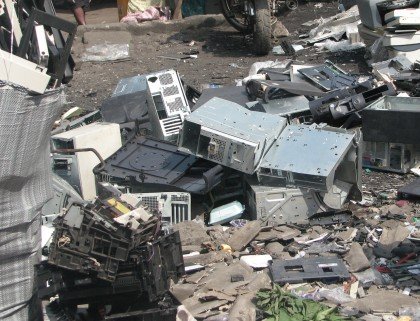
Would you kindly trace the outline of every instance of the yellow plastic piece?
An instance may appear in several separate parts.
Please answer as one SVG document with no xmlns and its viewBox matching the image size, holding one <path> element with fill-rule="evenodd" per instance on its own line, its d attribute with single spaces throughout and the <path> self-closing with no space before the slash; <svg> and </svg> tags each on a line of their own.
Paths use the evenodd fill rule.
<svg viewBox="0 0 420 321">
<path fill-rule="evenodd" d="M 123 214 L 125 214 L 132 211 L 122 203 L 113 198 L 111 198 L 107 200 L 107 203 Z"/>
</svg>

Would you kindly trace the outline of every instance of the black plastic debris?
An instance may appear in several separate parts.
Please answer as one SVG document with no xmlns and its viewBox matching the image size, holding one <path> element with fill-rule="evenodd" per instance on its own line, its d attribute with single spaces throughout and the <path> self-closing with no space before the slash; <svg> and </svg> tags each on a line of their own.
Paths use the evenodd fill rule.
<svg viewBox="0 0 420 321">
<path fill-rule="evenodd" d="M 318 257 L 316 258 L 304 258 L 285 261 L 283 260 L 274 260 L 270 268 L 273 280 L 273 282 L 281 284 L 291 283 L 290 284 L 316 281 L 333 282 L 341 281 L 350 278 L 350 275 L 344 263 L 341 259 L 335 258 Z"/>
<path fill-rule="evenodd" d="M 407 199 L 416 199 L 420 198 L 420 178 L 417 178 L 417 179 L 401 188 L 398 191 L 398 195 L 400 198 Z"/>
<path fill-rule="evenodd" d="M 168 142 L 159 140 L 152 138 L 138 135 L 129 141 L 119 150 L 105 161 L 105 166 L 99 173 L 99 180 L 129 187 L 133 192 L 176 191 L 185 191 L 197 194 L 206 194 L 217 185 L 221 182 L 224 172 L 223 167 L 208 161 L 201 160 L 191 155 L 178 151 L 176 146 Z"/>
</svg>

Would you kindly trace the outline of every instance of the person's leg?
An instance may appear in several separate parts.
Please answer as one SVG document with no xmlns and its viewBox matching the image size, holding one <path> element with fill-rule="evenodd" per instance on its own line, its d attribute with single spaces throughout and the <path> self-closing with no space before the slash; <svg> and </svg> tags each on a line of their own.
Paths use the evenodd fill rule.
<svg viewBox="0 0 420 321">
<path fill-rule="evenodd" d="M 83 8 L 81 7 L 76 7 L 73 9 L 73 13 L 76 20 L 79 25 L 84 25 L 86 24 L 85 17 L 85 12 Z"/>
</svg>

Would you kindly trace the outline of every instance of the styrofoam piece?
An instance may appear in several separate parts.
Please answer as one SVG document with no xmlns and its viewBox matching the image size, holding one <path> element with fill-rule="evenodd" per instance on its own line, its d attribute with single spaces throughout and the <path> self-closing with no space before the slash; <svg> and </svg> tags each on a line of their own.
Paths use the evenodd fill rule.
<svg viewBox="0 0 420 321">
<path fill-rule="evenodd" d="M 390 22 L 391 21 L 402 17 L 406 17 L 420 19 L 420 9 L 408 8 L 406 9 L 400 9 L 394 10 L 390 12 L 386 13 L 384 19 L 386 23 Z"/>
<path fill-rule="evenodd" d="M 185 268 L 185 272 L 188 273 L 199 271 L 205 269 L 205 267 L 204 266 L 199 264 L 194 264 L 196 265 L 186 266 Z"/>
<path fill-rule="evenodd" d="M 230 220 L 236 219 L 241 217 L 245 209 L 243 205 L 239 202 L 235 201 L 228 204 L 218 207 L 214 209 L 210 212 L 210 216 L 209 225 L 220 224 L 226 223 L 232 221 Z"/>
<path fill-rule="evenodd" d="M 416 175 L 416 176 L 420 176 L 420 165 L 417 166 L 410 169 L 410 172 Z"/>
<path fill-rule="evenodd" d="M 248 255 L 242 256 L 240 260 L 255 269 L 264 268 L 268 267 L 270 262 L 272 261 L 272 257 L 270 255 L 266 254 L 267 255 Z"/>
<path fill-rule="evenodd" d="M 55 228 L 43 225 L 41 227 L 41 246 L 43 247 L 47 245 L 48 245 L 53 233 L 54 233 Z"/>
<path fill-rule="evenodd" d="M 403 55 L 412 61 L 414 61 L 420 59 L 420 47 L 419 49 L 411 51 L 404 52 L 402 51 L 392 49 L 388 49 L 389 56 L 392 58 L 401 55 Z"/>
<path fill-rule="evenodd" d="M 387 47 L 393 47 L 398 50 L 398 48 L 399 47 L 406 47 L 407 49 L 408 50 L 404 50 L 400 49 L 399 50 L 405 51 L 409 51 L 414 50 L 419 48 L 408 49 L 411 46 L 416 47 L 420 47 L 420 31 L 416 31 L 418 32 L 397 34 L 387 33 L 384 34 L 383 45 Z"/>
<path fill-rule="evenodd" d="M 387 25 L 387 27 L 391 27 L 396 26 L 394 27 L 403 26 L 419 26 L 420 24 L 420 18 L 418 17 L 400 17 L 390 21 Z"/>
</svg>

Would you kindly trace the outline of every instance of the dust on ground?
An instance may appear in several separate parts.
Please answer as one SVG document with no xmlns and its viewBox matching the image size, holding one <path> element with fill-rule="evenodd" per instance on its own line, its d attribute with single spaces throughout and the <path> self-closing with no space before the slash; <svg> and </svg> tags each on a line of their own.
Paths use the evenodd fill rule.
<svg viewBox="0 0 420 321">
<path fill-rule="evenodd" d="M 235 79 L 241 79 L 248 75 L 249 68 L 254 62 L 261 61 L 292 58 L 301 63 L 312 64 L 321 63 L 328 59 L 350 72 L 357 73 L 366 73 L 367 67 L 363 59 L 364 49 L 345 54 L 317 53 L 314 47 L 298 52 L 295 57 L 277 56 L 270 54 L 266 56 L 255 56 L 252 52 L 252 38 L 243 36 L 226 23 L 220 26 L 212 28 L 204 28 L 175 33 L 165 34 L 152 32 L 142 35 L 133 35 L 130 50 L 130 61 L 93 63 L 85 62 L 79 65 L 67 90 L 68 99 L 70 103 L 69 107 L 77 106 L 89 109 L 97 109 L 105 99 L 109 97 L 118 82 L 122 78 L 172 68 L 178 71 L 186 83 L 200 89 L 202 84 L 213 83 L 224 85 L 235 85 Z M 291 41 L 297 39 L 299 35 L 311 30 L 301 24 L 314 19 L 330 17 L 338 13 L 338 2 L 302 3 L 295 11 L 284 11 L 278 18 L 289 29 Z M 87 15 L 88 22 L 107 23 L 116 21 L 117 12 L 115 7 L 110 6 L 105 3 L 100 4 L 97 10 L 95 6 Z M 156 56 L 172 56 L 188 52 L 192 50 L 199 50 L 198 59 L 183 61 L 178 61 L 161 58 Z M 72 19 L 71 14 L 62 10 L 59 15 L 68 19 Z M 190 42 L 194 40 L 194 46 L 189 46 Z M 102 12 L 99 17 L 96 10 Z M 80 38 L 75 41 L 81 42 Z"/>
</svg>

